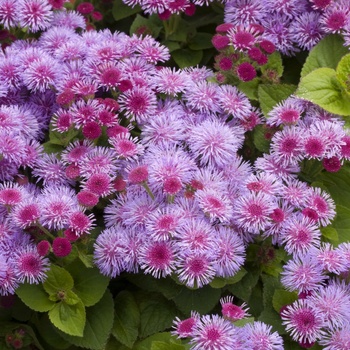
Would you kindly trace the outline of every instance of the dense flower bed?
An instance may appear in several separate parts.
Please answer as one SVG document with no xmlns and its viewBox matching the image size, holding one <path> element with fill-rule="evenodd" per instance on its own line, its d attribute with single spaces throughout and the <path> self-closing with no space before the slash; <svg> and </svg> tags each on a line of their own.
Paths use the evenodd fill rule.
<svg viewBox="0 0 350 350">
<path fill-rule="evenodd" d="M 40 0 L 0 1 L 0 20 L 3 51 L 0 58 L 0 349 L 179 349 L 207 350 L 256 349 L 349 349 L 350 315 L 349 273 L 350 269 L 349 180 L 350 137 L 347 118 L 350 114 L 349 66 L 350 8 L 348 1 L 278 1 L 232 0 L 221 4 L 221 18 L 210 35 L 211 47 L 192 43 L 202 35 L 187 26 L 186 38 L 170 36 L 181 30 L 182 16 L 195 16 L 195 11 L 215 3 L 180 1 L 129 1 L 109 7 L 108 1 L 98 3 Z M 184 52 L 218 50 L 206 65 L 184 65 Z M 105 18 L 120 16 L 121 7 L 133 21 L 134 34 L 116 30 Z M 144 23 L 151 33 L 141 33 L 137 24 Z M 159 37 L 151 30 L 163 24 Z"/>
</svg>

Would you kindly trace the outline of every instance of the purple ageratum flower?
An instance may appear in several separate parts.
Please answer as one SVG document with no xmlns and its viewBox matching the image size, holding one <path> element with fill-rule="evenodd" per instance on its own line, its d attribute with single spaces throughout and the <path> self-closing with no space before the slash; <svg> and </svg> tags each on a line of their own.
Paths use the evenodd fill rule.
<svg viewBox="0 0 350 350">
<path fill-rule="evenodd" d="M 157 112 L 142 128 L 141 139 L 142 144 L 147 145 L 159 145 L 163 143 L 170 144 L 178 144 L 186 138 L 186 133 L 184 133 L 185 128 L 185 123 L 182 117 L 185 112 L 178 102 L 175 101 L 165 100 L 164 106 L 158 107 Z"/>
<path fill-rule="evenodd" d="M 282 124 L 285 125 L 293 125 L 297 124 L 301 117 L 305 109 L 303 105 L 299 99 L 291 97 L 279 103 L 269 112 L 269 116 L 267 120 L 267 124 L 273 126 L 278 126 Z"/>
<path fill-rule="evenodd" d="M 152 90 L 147 87 L 142 87 L 136 86 L 128 90 L 121 94 L 118 100 L 120 107 L 121 111 L 124 111 L 126 117 L 136 121 L 142 124 L 146 122 L 156 111 L 156 96 Z"/>
<path fill-rule="evenodd" d="M 59 230 L 66 228 L 69 222 L 69 217 L 72 212 L 79 210 L 79 206 L 74 190 L 68 187 L 64 186 L 50 186 L 43 189 L 41 194 L 38 198 L 38 202 L 40 207 L 41 214 L 40 219 L 40 223 L 45 227 L 49 229 Z"/>
<path fill-rule="evenodd" d="M 249 191 L 254 192 L 262 192 L 271 195 L 279 195 L 283 187 L 282 182 L 275 175 L 262 172 L 259 173 L 247 175 L 246 179 L 244 179 L 244 185 Z"/>
<path fill-rule="evenodd" d="M 303 138 L 300 133 L 299 128 L 293 127 L 286 127 L 281 131 L 276 132 L 272 138 L 271 143 L 271 153 L 275 157 L 277 161 L 283 164 L 288 164 L 293 163 L 297 164 L 303 157 L 301 150 L 302 148 Z"/>
<path fill-rule="evenodd" d="M 153 277 L 158 278 L 165 277 L 170 274 L 176 269 L 177 263 L 176 255 L 177 255 L 176 247 L 173 241 L 153 241 L 151 238 L 144 243 L 139 252 L 138 261 L 145 274 L 151 273 Z"/>
<path fill-rule="evenodd" d="M 20 61 L 16 58 L 16 55 L 12 54 L 1 58 L 0 63 L 0 72 L 1 76 L 0 80 L 2 83 L 2 85 L 6 86 L 9 90 L 13 90 L 19 87 L 21 83 L 21 75 L 19 69 L 20 65 Z"/>
<path fill-rule="evenodd" d="M 228 30 L 227 35 L 231 44 L 235 50 L 240 51 L 246 51 L 254 47 L 254 46 L 258 41 L 259 36 L 261 33 L 254 26 L 250 26 L 238 25 Z"/>
<path fill-rule="evenodd" d="M 291 179 L 286 181 L 285 185 L 282 189 L 280 193 L 282 199 L 292 206 L 301 207 L 305 207 L 308 195 L 309 190 L 309 186 L 305 183 L 296 179 Z"/>
<path fill-rule="evenodd" d="M 278 51 L 285 55 L 292 56 L 300 50 L 294 46 L 294 41 L 292 33 L 290 32 L 290 28 L 292 21 L 286 14 L 272 13 L 265 17 L 261 24 L 264 26 L 265 30 L 261 38 L 271 41 L 275 46 Z"/>
<path fill-rule="evenodd" d="M 215 235 L 215 231 L 208 221 L 201 218 L 186 218 L 188 219 L 182 220 L 182 224 L 174 234 L 176 240 L 176 244 L 179 248 L 179 251 L 189 250 L 193 252 L 209 252 L 213 251 L 214 247 Z"/>
<path fill-rule="evenodd" d="M 259 23 L 266 14 L 266 7 L 264 7 L 261 1 L 255 0 L 233 0 L 226 2 L 225 7 L 224 17 L 225 23 L 229 23 L 235 25 L 245 25 L 253 23 Z"/>
<path fill-rule="evenodd" d="M 55 154 L 43 154 L 41 158 L 37 161 L 36 165 L 33 169 L 33 176 L 37 177 L 37 182 L 42 181 L 44 186 L 51 185 L 70 185 L 71 181 L 67 178 L 66 174 L 65 169 L 66 168 L 61 160 L 59 160 Z"/>
<path fill-rule="evenodd" d="M 317 214 L 316 218 L 319 224 L 323 226 L 329 225 L 334 218 L 336 214 L 335 209 L 335 204 L 329 194 L 316 187 L 315 188 L 311 187 L 313 188 L 309 188 L 306 198 L 305 208 L 313 209 Z"/>
<path fill-rule="evenodd" d="M 333 331 L 337 329 L 342 328 L 350 323 L 350 301 L 349 290 L 348 286 L 343 282 L 345 281 L 339 282 L 336 280 L 332 280 L 328 285 L 321 288 L 311 295 L 308 300 L 313 308 L 320 312 L 323 318 L 325 323 L 325 327 Z"/>
<path fill-rule="evenodd" d="M 63 27 L 51 27 L 41 34 L 40 38 L 38 39 L 38 43 L 40 46 L 40 48 L 50 54 L 52 54 L 67 42 L 75 38 L 80 37 L 72 29 Z"/>
<path fill-rule="evenodd" d="M 113 147 L 113 149 L 119 159 L 135 159 L 142 155 L 144 151 L 144 148 L 142 144 L 140 144 L 139 139 L 130 135 L 130 133 L 121 133 L 117 135 L 109 138 L 109 142 Z"/>
<path fill-rule="evenodd" d="M 200 112 L 211 113 L 211 114 L 216 113 L 221 111 L 218 95 L 219 88 L 216 84 L 205 81 L 201 81 L 197 83 L 190 84 L 188 88 L 184 94 L 184 100 L 186 101 L 186 105 L 191 108 Z"/>
<path fill-rule="evenodd" d="M 238 150 L 242 146 L 244 139 L 244 132 L 243 128 L 237 126 L 235 127 L 231 127 L 218 120 L 207 120 L 199 124 L 189 132 L 188 142 L 191 152 L 201 165 L 208 165 L 223 168 L 234 159 Z"/>
<path fill-rule="evenodd" d="M 2 0 L 0 3 L 0 23 L 5 27 L 3 28 L 9 29 L 16 26 L 18 22 L 18 18 L 19 2 L 11 0 Z"/>
<path fill-rule="evenodd" d="M 31 284 L 38 284 L 42 282 L 46 279 L 46 273 L 49 269 L 49 265 L 50 263 L 48 259 L 39 255 L 35 245 L 29 245 L 25 247 L 20 247 L 14 254 L 10 261 L 10 263 L 14 270 L 15 275 L 20 283 L 27 282 Z"/>
<path fill-rule="evenodd" d="M 241 228 L 249 232 L 254 234 L 258 234 L 262 230 L 271 222 L 270 216 L 276 206 L 275 202 L 274 197 L 261 192 L 256 193 L 249 193 L 243 197 L 239 197 L 236 202 L 233 211 L 233 218 L 235 223 Z"/>
<path fill-rule="evenodd" d="M 88 153 L 94 149 L 92 142 L 88 140 L 84 139 L 82 143 L 78 140 L 71 143 L 63 150 L 61 154 L 61 158 L 63 162 L 65 165 L 74 164 L 76 165 L 80 163 L 81 159 Z"/>
<path fill-rule="evenodd" d="M 220 299 L 221 309 L 222 314 L 224 318 L 229 320 L 232 322 L 245 318 L 249 316 L 248 309 L 248 308 L 245 302 L 240 306 L 236 305 L 233 303 L 234 297 L 230 296 L 228 296 Z"/>
<path fill-rule="evenodd" d="M 149 147 L 147 153 L 144 157 L 144 162 L 149 165 L 149 181 L 151 188 L 159 191 L 163 191 L 168 179 L 177 179 L 180 183 L 181 188 L 185 183 L 189 183 L 193 177 L 193 174 L 196 169 L 195 161 L 181 148 L 174 145 L 161 144 L 158 146 Z"/>
<path fill-rule="evenodd" d="M 121 199 L 119 203 L 115 203 L 115 204 L 111 206 L 107 206 L 105 212 L 105 216 L 106 226 L 108 226 L 116 220 L 114 217 L 119 212 L 120 219 L 123 224 L 128 227 L 135 228 L 144 228 L 147 221 L 149 217 L 156 209 L 159 205 L 160 201 L 157 197 L 154 201 L 146 192 L 137 193 L 133 193 L 129 191 L 125 198 Z"/>
<path fill-rule="evenodd" d="M 29 198 L 22 201 L 12 210 L 10 216 L 13 223 L 18 227 L 23 229 L 34 225 L 39 220 L 40 216 L 40 208 L 36 198 Z"/>
<path fill-rule="evenodd" d="M 349 324 L 342 327 L 344 328 L 333 330 L 322 336 L 321 340 L 319 342 L 320 345 L 322 345 L 324 350 L 345 350 L 349 349 L 350 345 L 350 326 Z"/>
<path fill-rule="evenodd" d="M 295 257 L 287 262 L 282 273 L 281 281 L 285 288 L 290 291 L 307 292 L 312 291 L 322 286 L 327 278 L 323 271 L 323 267 L 319 263 L 315 256 L 315 251 L 312 253 L 309 252 L 305 254 Z"/>
<path fill-rule="evenodd" d="M 258 350 L 284 350 L 283 343 L 283 338 L 276 332 L 272 332 L 272 327 L 260 321 L 257 321 L 253 323 L 248 323 L 244 328 L 244 333 L 246 332 L 248 340 L 248 343 L 251 349 Z"/>
<path fill-rule="evenodd" d="M 306 217 L 299 213 L 296 213 L 288 218 L 283 225 L 280 234 L 281 243 L 285 243 L 284 249 L 290 254 L 294 255 L 305 254 L 312 247 L 318 248 L 320 244 L 321 233 L 318 227 L 315 222 Z"/>
<path fill-rule="evenodd" d="M 232 114 L 233 117 L 242 120 L 249 115 L 252 111 L 252 106 L 249 100 L 246 95 L 239 91 L 235 86 L 227 85 L 221 85 L 218 89 L 218 94 L 217 92 L 219 104 L 223 111 L 228 114 Z"/>
<path fill-rule="evenodd" d="M 321 17 L 320 22 L 324 31 L 328 33 L 340 33 L 348 25 L 349 21 L 350 7 L 348 3 L 340 1 L 338 2 L 334 2 L 327 7 L 324 11 Z"/>
<path fill-rule="evenodd" d="M 35 32 L 47 29 L 51 25 L 51 21 L 53 17 L 53 14 L 51 6 L 46 0 L 19 0 L 18 3 L 18 17 L 19 25 L 24 28 L 28 28 L 29 32 Z"/>
<path fill-rule="evenodd" d="M 94 263 L 99 269 L 102 274 L 107 276 L 113 278 L 119 275 L 125 269 L 126 259 L 128 253 L 124 236 L 123 232 L 125 229 L 118 225 L 115 225 L 102 231 L 98 236 L 94 244 Z"/>
<path fill-rule="evenodd" d="M 175 207 L 171 206 L 167 206 L 163 208 L 158 208 L 155 212 L 151 214 L 145 224 L 147 233 L 154 241 L 163 241 L 168 240 L 175 235 L 181 229 L 182 225 L 182 220 L 178 212 Z"/>
<path fill-rule="evenodd" d="M 324 327 L 324 323 L 322 315 L 320 311 L 313 308 L 310 303 L 309 299 L 299 299 L 292 304 L 288 306 L 281 312 L 282 324 L 286 326 L 286 330 L 290 334 L 294 341 L 296 341 L 302 344 L 313 343 L 320 339 L 326 333 L 322 328 Z"/>
<path fill-rule="evenodd" d="M 263 0 L 262 3 L 262 7 L 263 6 L 271 13 L 285 14 L 287 16 L 292 19 L 293 19 L 299 16 L 299 15 L 307 10 L 307 1 L 303 0 Z"/>
<path fill-rule="evenodd" d="M 214 189 L 202 189 L 204 190 L 199 190 L 194 194 L 198 201 L 198 206 L 203 210 L 204 214 L 208 217 L 211 222 L 215 222 L 218 220 L 223 223 L 227 223 L 232 219 L 233 215 L 233 207 L 232 202 L 226 195 L 224 191 L 220 192 Z"/>
<path fill-rule="evenodd" d="M 317 253 L 317 258 L 320 264 L 325 271 L 339 275 L 342 272 L 347 270 L 348 262 L 342 253 L 343 253 L 341 250 L 333 248 L 330 243 L 323 243 L 320 248 L 318 255 Z"/>
<path fill-rule="evenodd" d="M 305 50 L 309 51 L 324 37 L 325 33 L 321 26 L 320 19 L 320 14 L 316 12 L 306 12 L 300 14 L 294 18 L 291 26 L 290 31 L 294 38 L 294 39 L 298 46 Z"/>
<path fill-rule="evenodd" d="M 208 252 L 203 251 L 199 252 L 200 251 L 194 252 L 189 250 L 185 250 L 178 253 L 178 266 L 176 272 L 178 276 L 180 282 L 191 288 L 200 288 L 204 285 L 208 284 L 214 279 L 215 275 L 215 268 L 214 266 L 215 262 L 213 256 Z"/>
<path fill-rule="evenodd" d="M 61 75 L 60 73 L 61 71 L 59 63 L 54 58 L 49 59 L 38 57 L 35 61 L 31 62 L 22 74 L 23 83 L 29 90 L 36 91 L 45 92 L 45 90 L 55 87 L 58 82 Z"/>
<path fill-rule="evenodd" d="M 185 71 L 181 70 L 176 70 L 175 68 L 165 67 L 161 67 L 155 74 L 152 79 L 152 84 L 154 84 L 156 91 L 160 93 L 164 93 L 168 95 L 176 95 L 185 91 L 188 87 L 189 82 L 189 78 Z"/>
<path fill-rule="evenodd" d="M 181 320 L 177 317 L 175 318 L 173 328 L 175 329 L 170 333 L 174 336 L 176 336 L 179 338 L 187 338 L 192 336 L 194 327 L 199 320 L 200 320 L 200 316 L 197 312 L 193 311 L 191 311 L 191 317 L 187 318 L 188 319 Z"/>
<path fill-rule="evenodd" d="M 300 172 L 300 168 L 298 164 L 292 163 L 283 164 L 276 158 L 274 154 L 264 154 L 263 156 L 257 159 L 254 166 L 257 171 L 263 171 L 267 173 L 273 174 L 282 180 L 287 181 L 292 180 L 296 178 L 296 174 Z"/>
<path fill-rule="evenodd" d="M 13 268 L 11 264 L 7 261 L 4 256 L 0 255 L 0 296 L 13 295 L 19 284 Z"/>
<path fill-rule="evenodd" d="M 84 18 L 82 15 L 75 11 L 55 11 L 53 14 L 53 19 L 52 17 L 51 25 L 54 27 L 67 28 L 75 30 L 75 29 L 80 28 L 85 29 L 86 27 L 86 23 Z"/>
<path fill-rule="evenodd" d="M 222 318 L 217 315 L 203 315 L 199 321 L 195 323 L 191 337 L 190 344 L 192 345 L 191 350 L 229 350 L 236 349 L 237 332 L 234 326 L 228 321 Z"/>
<path fill-rule="evenodd" d="M 135 50 L 136 54 L 139 55 L 146 61 L 153 64 L 157 64 L 159 62 L 163 62 L 167 61 L 170 57 L 169 50 L 166 46 L 162 45 L 158 42 L 152 37 L 147 35 L 136 45 Z"/>
<path fill-rule="evenodd" d="M 113 149 L 106 147 L 100 146 L 96 146 L 90 149 L 90 145 L 87 145 L 88 149 L 86 153 L 79 158 L 78 162 L 80 173 L 83 178 L 87 180 L 94 174 L 104 173 L 108 175 L 112 178 L 114 178 L 119 167 L 117 160 L 117 156 Z"/>
<path fill-rule="evenodd" d="M 234 276 L 245 262 L 245 247 L 243 242 L 239 235 L 235 232 L 227 228 L 223 227 L 219 227 L 215 235 L 214 245 L 213 246 L 216 258 L 215 261 L 216 262 L 215 267 L 217 276 L 226 278 Z"/>
<path fill-rule="evenodd" d="M 17 174 L 18 176 L 18 166 L 12 162 L 6 159 L 2 159 L 1 161 L 0 159 L 0 181 L 12 181 Z"/>
<path fill-rule="evenodd" d="M 20 166 L 25 158 L 25 142 L 24 138 L 12 133 L 12 132 L 9 133 L 5 131 L 0 131 L 0 153 L 3 159 L 8 161 L 8 162 L 12 163 L 16 166 Z"/>
</svg>

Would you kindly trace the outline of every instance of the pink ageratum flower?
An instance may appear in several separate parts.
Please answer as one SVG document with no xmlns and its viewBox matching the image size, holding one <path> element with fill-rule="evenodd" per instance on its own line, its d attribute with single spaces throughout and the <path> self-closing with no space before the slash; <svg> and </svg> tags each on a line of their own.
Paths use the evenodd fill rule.
<svg viewBox="0 0 350 350">
<path fill-rule="evenodd" d="M 49 4 L 47 0 L 19 0 L 18 3 L 18 20 L 21 27 L 26 28 L 31 32 L 35 32 L 47 29 L 50 25 L 53 17 L 53 13 Z"/>
<path fill-rule="evenodd" d="M 193 350 L 211 350 L 215 349 L 226 350 L 234 349 L 236 346 L 236 331 L 233 325 L 229 321 L 225 320 L 217 315 L 203 315 L 200 319 L 194 326 L 192 334 L 192 338 L 190 342 Z"/>
<path fill-rule="evenodd" d="M 325 333 L 323 329 L 324 323 L 322 315 L 320 311 L 313 308 L 310 303 L 308 299 L 299 299 L 292 304 L 288 306 L 281 312 L 282 324 L 286 326 L 286 330 L 292 337 L 296 341 L 300 343 L 312 343 L 320 339 Z"/>
<path fill-rule="evenodd" d="M 240 306 L 238 306 L 233 303 L 233 299 L 235 299 L 231 296 L 227 296 L 229 297 L 224 297 L 220 299 L 221 308 L 222 308 L 221 312 L 224 317 L 225 318 L 233 322 L 244 318 L 249 316 L 246 303 L 244 303 Z"/>
<path fill-rule="evenodd" d="M 175 259 L 176 255 L 175 247 L 172 241 L 157 241 L 149 240 L 141 249 L 138 260 L 141 267 L 147 275 L 149 272 L 153 277 L 157 278 L 164 277 L 170 274 L 174 271 L 177 264 Z"/>
<path fill-rule="evenodd" d="M 63 237 L 56 237 L 53 241 L 52 246 L 52 250 L 55 256 L 60 257 L 64 257 L 70 254 L 71 250 L 72 250 L 72 246 L 70 242 L 67 238 Z"/>
<path fill-rule="evenodd" d="M 188 319 L 181 320 L 177 317 L 175 318 L 173 327 L 174 329 L 171 333 L 179 338 L 187 338 L 192 336 L 194 327 L 199 320 L 200 319 L 200 315 L 196 312 L 195 311 L 191 311 L 191 317 L 187 318 Z"/>
<path fill-rule="evenodd" d="M 28 245 L 18 249 L 14 254 L 12 261 L 14 272 L 19 282 L 22 283 L 27 282 L 31 284 L 38 284 L 42 282 L 46 279 L 46 273 L 49 269 L 49 260 L 44 257 L 39 255 L 36 246 L 32 245 Z"/>
</svg>

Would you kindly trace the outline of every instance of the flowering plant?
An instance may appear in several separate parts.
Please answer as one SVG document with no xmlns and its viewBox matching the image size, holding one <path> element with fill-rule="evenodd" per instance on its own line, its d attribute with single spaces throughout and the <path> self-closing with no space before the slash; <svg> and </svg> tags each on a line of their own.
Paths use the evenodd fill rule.
<svg viewBox="0 0 350 350">
<path fill-rule="evenodd" d="M 81 2 L 76 4 L 47 0 L 0 1 L 0 22 L 5 30 L 0 64 L 0 349 L 54 349 L 221 350 L 240 349 L 349 349 L 350 315 L 349 273 L 350 269 L 349 180 L 350 137 L 346 119 L 350 114 L 349 65 L 350 7 L 347 1 L 278 1 L 232 0 L 221 5 L 223 21 L 211 35 L 211 43 L 218 52 L 208 66 L 194 66 L 182 55 L 197 46 L 174 48 L 180 37 L 169 38 L 169 24 L 184 23 L 180 13 L 205 2 L 138 2 L 151 29 L 157 15 L 164 25 L 154 37 L 144 33 L 92 29 L 92 23 L 108 18 L 91 3 Z M 141 21 L 130 6 L 133 21 Z"/>
</svg>

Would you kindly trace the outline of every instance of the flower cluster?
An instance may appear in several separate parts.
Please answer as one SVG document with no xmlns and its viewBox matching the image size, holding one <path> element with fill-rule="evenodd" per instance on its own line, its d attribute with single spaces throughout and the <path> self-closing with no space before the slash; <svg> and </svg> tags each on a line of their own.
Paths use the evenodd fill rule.
<svg viewBox="0 0 350 350">
<path fill-rule="evenodd" d="M 179 338 L 190 338 L 191 349 L 196 350 L 209 350 L 213 349 L 220 350 L 225 350 L 234 349 L 241 350 L 250 349 L 263 350 L 267 349 L 276 350 L 284 350 L 282 337 L 276 332 L 272 332 L 272 327 L 260 321 L 246 323 L 246 325 L 240 327 L 234 324 L 235 321 L 245 319 L 249 316 L 246 309 L 244 309 L 245 305 L 238 306 L 234 304 L 232 297 L 221 298 L 222 313 L 223 317 L 216 315 L 200 315 L 193 311 L 190 318 L 183 320 L 177 318 L 174 322 L 174 330 L 172 333 Z"/>
<path fill-rule="evenodd" d="M 326 34 L 331 34 L 342 33 L 347 38 L 349 37 L 350 27 L 349 17 L 350 7 L 348 0 L 331 1 L 307 0 L 295 1 L 297 0 L 279 0 L 275 1 L 267 0 L 262 1 L 256 0 L 230 0 L 225 3 L 225 15 L 224 22 L 232 26 L 231 32 L 227 33 L 227 37 L 231 39 L 231 43 L 237 50 L 236 38 L 233 34 L 242 31 L 246 33 L 248 32 L 252 38 L 247 43 L 248 34 L 243 37 L 239 36 L 239 43 L 243 40 L 246 45 L 249 44 L 254 45 L 252 27 L 258 27 L 263 29 L 260 35 L 260 40 L 267 40 L 272 42 L 278 51 L 285 55 L 292 56 L 301 50 L 309 50 L 317 44 Z M 240 49 L 248 50 L 252 47 L 245 47 Z"/>
<path fill-rule="evenodd" d="M 350 274 L 350 244 L 344 243 L 335 248 L 321 240 L 321 230 L 332 222 L 336 214 L 334 202 L 327 192 L 304 182 L 298 177 L 304 163 L 313 162 L 327 172 L 337 172 L 350 157 L 350 136 L 341 117 L 325 112 L 315 105 L 292 96 L 275 105 L 265 117 L 236 86 L 214 83 L 215 78 L 213 70 L 197 67 L 178 69 L 163 66 L 170 56 L 169 49 L 149 36 L 141 37 L 108 30 L 86 32 L 84 17 L 74 12 L 58 11 L 50 1 L 21 1 L 15 2 L 0 1 L 0 21 L 6 28 L 18 25 L 33 32 L 45 30 L 37 40 L 18 40 L 6 48 L 0 59 L 0 295 L 13 294 L 21 283 L 38 284 L 44 281 L 50 264 L 70 255 L 75 244 L 91 244 L 94 263 L 103 275 L 113 278 L 124 272 L 149 274 L 156 278 L 170 277 L 190 288 L 201 288 L 217 278 L 232 278 L 245 263 L 248 248 L 251 243 L 265 240 L 278 249 L 284 249 L 289 259 L 283 269 L 281 282 L 288 291 L 300 293 L 298 300 L 280 310 L 282 321 L 292 338 L 305 347 L 317 341 L 331 350 L 334 343 L 347 342 L 350 309 L 349 288 L 344 281 Z M 327 5 L 318 1 L 281 1 L 277 7 L 272 1 L 231 1 L 226 4 L 226 21 L 212 41 L 222 51 L 232 48 L 252 61 L 236 65 L 236 73 L 242 81 L 251 80 L 256 65 L 264 65 L 275 49 L 285 54 L 297 52 L 296 44 L 303 49 L 311 49 L 301 40 L 290 43 L 272 36 L 277 22 L 285 29 L 293 20 L 294 32 L 305 11 L 307 24 L 322 23 L 313 45 L 326 33 L 332 32 L 329 19 L 337 11 L 350 11 L 344 0 Z M 283 349 L 282 338 L 263 322 L 252 322 L 240 328 L 232 323 L 248 316 L 247 305 L 236 306 L 231 297 L 221 299 L 223 318 L 216 315 L 199 316 L 195 311 L 189 319 L 175 321 L 175 336 L 190 338 L 191 349 Z M 248 160 L 241 155 L 248 137 L 258 124 L 269 143 L 269 152 Z M 26 6 L 36 6 L 37 18 L 27 23 L 22 15 L 11 20 L 9 3 L 21 13 Z M 81 2 L 78 11 L 85 16 L 94 9 Z M 167 6 L 163 4 L 155 9 L 150 5 L 148 12 L 162 12 Z M 219 64 L 222 71 L 229 62 L 222 56 Z"/>
</svg>

